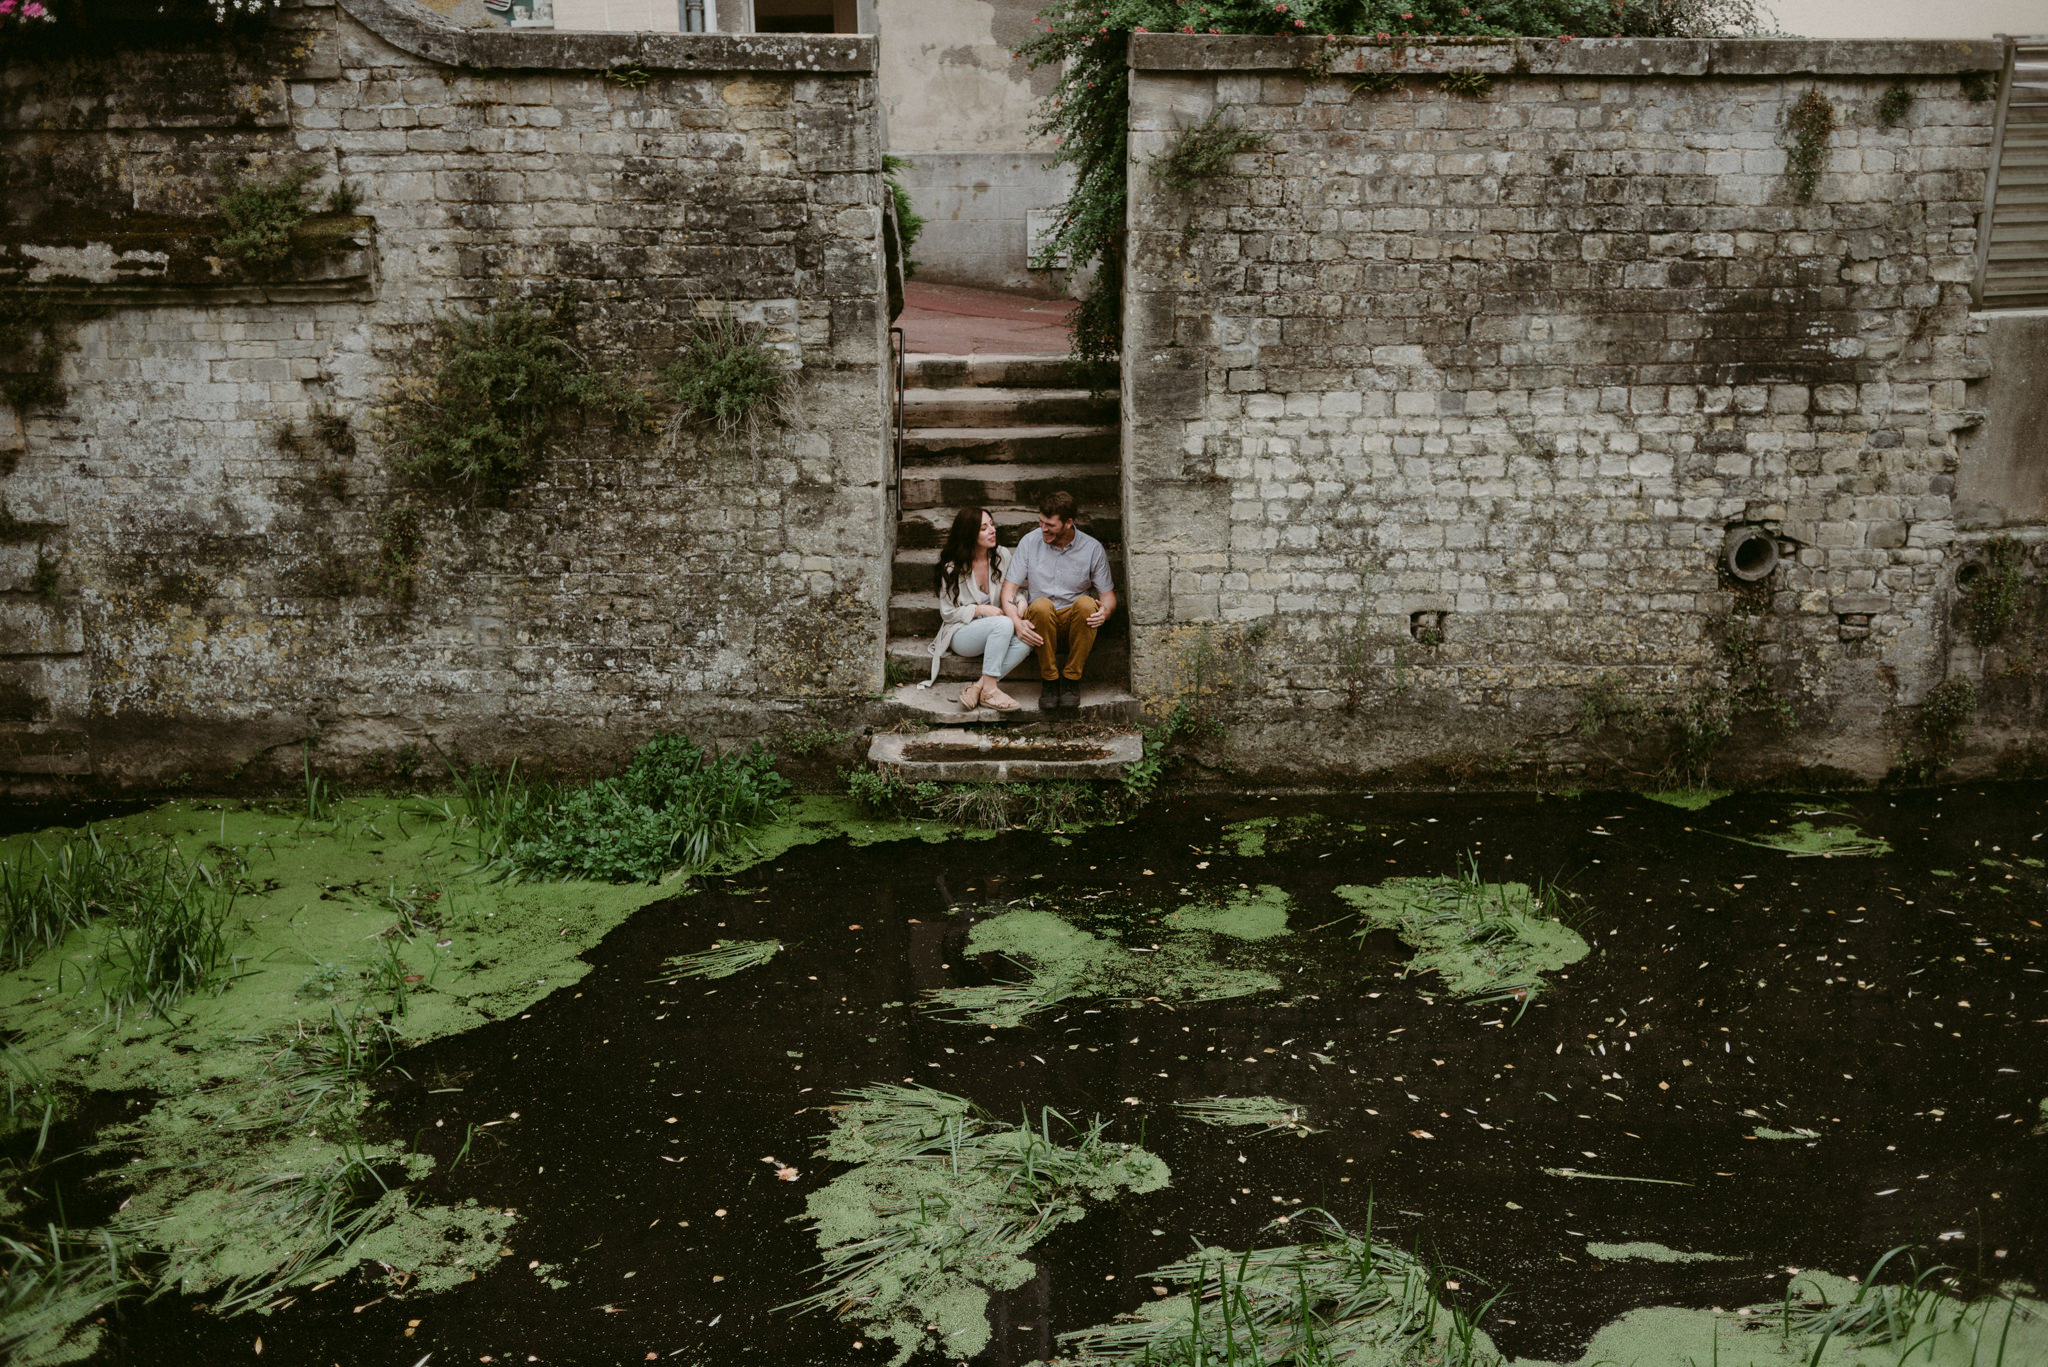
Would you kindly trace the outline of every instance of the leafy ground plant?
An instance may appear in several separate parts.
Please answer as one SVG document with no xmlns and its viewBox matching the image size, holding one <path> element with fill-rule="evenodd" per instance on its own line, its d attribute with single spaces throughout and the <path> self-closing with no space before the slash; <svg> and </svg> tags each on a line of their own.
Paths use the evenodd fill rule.
<svg viewBox="0 0 2048 1367">
<path fill-rule="evenodd" d="M 1517 882 L 1493 883 L 1482 878 L 1472 863 L 1454 877 L 1396 878 L 1377 885 L 1338 887 L 1336 894 L 1359 910 L 1359 937 L 1390 929 L 1419 952 L 1406 964 L 1409 975 L 1435 973 L 1451 996 L 1481 1002 L 1515 1001 L 1524 1009 L 1546 985 L 1541 975 L 1578 961 L 1590 951 L 1586 941 L 1554 915 L 1558 895 Z"/>
<path fill-rule="evenodd" d="M 1152 1279 L 1177 1287 L 1177 1294 L 1151 1301 L 1114 1322 L 1062 1335 L 1068 1367 L 1268 1367 L 1352 1363 L 1397 1367 L 1429 1363 L 1473 1367 L 1500 1361 L 1476 1323 L 1481 1317 L 1441 1303 L 1435 1291 L 1443 1273 L 1414 1254 L 1376 1239 L 1370 1215 L 1364 1230 L 1354 1234 L 1321 1210 L 1307 1210 L 1286 1220 L 1310 1235 L 1304 1242 L 1237 1252 L 1211 1247 L 1156 1271 Z"/>
<path fill-rule="evenodd" d="M 1033 1123 L 1001 1124 L 962 1098 L 927 1088 L 883 1084 L 861 1089 L 833 1109 L 833 1127 L 819 1156 L 858 1165 L 809 1197 L 807 1209 L 823 1257 L 820 1291 L 790 1307 L 801 1311 L 830 1310 L 896 1345 L 890 1367 L 899 1367 L 923 1346 L 940 1348 L 949 1360 L 972 1357 L 989 1345 L 988 1295 L 1022 1286 L 1035 1272 L 1024 1256 L 1035 1242 L 1123 1192 L 1145 1194 L 1167 1185 L 1167 1166 L 1143 1148 L 1106 1140 L 1107 1121 L 1076 1126 L 1048 1108 Z"/>
</svg>

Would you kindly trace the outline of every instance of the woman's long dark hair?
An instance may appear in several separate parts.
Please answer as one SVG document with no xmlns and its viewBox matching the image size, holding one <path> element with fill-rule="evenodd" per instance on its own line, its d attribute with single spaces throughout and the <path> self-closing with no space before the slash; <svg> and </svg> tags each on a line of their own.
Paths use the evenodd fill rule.
<svg viewBox="0 0 2048 1367">
<path fill-rule="evenodd" d="M 959 581 L 963 571 L 971 572 L 985 509 L 977 505 L 961 508 L 954 519 L 939 557 L 935 571 L 935 584 L 941 596 L 957 602 Z M 1002 552 L 999 546 L 990 550 L 991 590 L 1002 566 Z"/>
</svg>

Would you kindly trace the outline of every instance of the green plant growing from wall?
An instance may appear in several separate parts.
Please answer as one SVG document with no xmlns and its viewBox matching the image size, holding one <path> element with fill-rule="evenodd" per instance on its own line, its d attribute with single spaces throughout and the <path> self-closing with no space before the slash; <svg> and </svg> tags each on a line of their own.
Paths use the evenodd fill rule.
<svg viewBox="0 0 2048 1367">
<path fill-rule="evenodd" d="M 329 190 L 325 203 L 327 211 L 339 215 L 347 216 L 353 215 L 363 202 L 364 194 L 362 187 L 358 182 L 343 180 Z"/>
<path fill-rule="evenodd" d="M 1975 687 L 1968 678 L 1954 677 L 1930 690 L 1912 716 L 1908 740 L 1894 750 L 1900 762 L 1895 776 L 1910 782 L 1925 782 L 1954 762 L 1961 749 L 1962 737 L 1977 713 L 1978 699 Z"/>
<path fill-rule="evenodd" d="M 1221 110 L 1216 110 L 1200 123 L 1184 130 L 1169 150 L 1153 158 L 1151 164 L 1153 174 L 1166 186 L 1179 193 L 1186 193 L 1212 179 L 1230 172 L 1232 158 L 1237 155 L 1264 150 L 1268 143 L 1265 135 L 1220 123 Z"/>
<path fill-rule="evenodd" d="M 730 307 L 721 306 L 711 313 L 698 313 L 685 330 L 676 360 L 663 375 L 664 395 L 675 405 L 678 422 L 714 429 L 724 439 L 743 435 L 753 440 L 764 420 L 786 422 L 793 411 L 796 372 L 785 355 L 765 340 L 763 327 L 741 320 Z"/>
<path fill-rule="evenodd" d="M 1441 88 L 1451 94 L 1479 98 L 1488 93 L 1492 85 L 1492 76 L 1471 66 L 1452 70 L 1443 74 L 1439 81 Z"/>
<path fill-rule="evenodd" d="M 39 546 L 35 568 L 30 579 L 30 589 L 38 596 L 50 602 L 59 599 L 61 579 L 59 561 Z"/>
<path fill-rule="evenodd" d="M 903 258 L 903 275 L 906 280 L 914 277 L 917 265 L 910 254 L 926 223 L 926 219 L 916 211 L 912 200 L 897 173 L 908 168 L 911 164 L 903 158 L 886 154 L 882 160 L 885 183 L 891 196 L 897 223 L 898 239 Z"/>
<path fill-rule="evenodd" d="M 1775 689 L 1767 647 L 1766 617 L 1763 613 L 1738 610 L 1710 625 L 1708 631 L 1726 662 L 1726 675 L 1699 685 L 1679 700 L 1670 713 L 1674 728 L 1673 746 L 1667 769 L 1673 777 L 1694 787 L 1706 787 L 1714 754 L 1744 716 L 1764 716 L 1779 732 L 1789 732 L 1799 725 L 1794 704 Z"/>
<path fill-rule="evenodd" d="M 1914 91 L 1902 83 L 1894 83 L 1879 100 L 1878 113 L 1880 121 L 1887 127 L 1896 126 L 1905 118 L 1915 100 Z"/>
<path fill-rule="evenodd" d="M 1404 79 L 1400 74 L 1390 71 L 1376 71 L 1366 73 L 1355 79 L 1351 85 L 1352 91 L 1357 94 L 1378 95 L 1390 92 L 1400 87 Z"/>
<path fill-rule="evenodd" d="M 1996 93 L 1996 72 L 1977 70 L 1958 73 L 1961 87 L 1967 99 L 1974 103 L 1988 102 L 1994 98 Z"/>
<path fill-rule="evenodd" d="M 311 168 L 295 168 L 272 180 L 231 180 L 227 191 L 216 201 L 216 210 L 227 228 L 215 241 L 221 251 L 256 269 L 272 268 L 286 260 L 291 252 L 294 233 L 309 211 L 309 198 L 305 186 L 316 174 Z"/>
<path fill-rule="evenodd" d="M 1962 586 L 1970 638 L 1979 649 L 1989 648 L 2003 638 L 2018 620 L 2024 607 L 2027 585 L 2025 571 L 2026 549 L 2016 538 L 2001 535 L 1986 542 L 1984 560 L 1974 568 L 1977 573 Z"/>
<path fill-rule="evenodd" d="M 651 79 L 651 74 L 636 63 L 607 69 L 601 72 L 602 79 L 627 89 L 637 91 L 645 87 Z"/>
<path fill-rule="evenodd" d="M 1787 174 L 1792 184 L 1795 199 L 1804 202 L 1812 199 L 1825 164 L 1830 136 L 1839 123 L 1835 109 L 1816 89 L 1810 89 L 1790 107 L 1786 117 L 1786 128 L 1790 143 L 1787 155 Z"/>
<path fill-rule="evenodd" d="M 424 556 L 421 513 L 417 507 L 401 505 L 388 510 L 380 521 L 378 554 L 372 577 L 380 592 L 402 604 L 410 604 L 415 590 L 417 570 Z"/>
<path fill-rule="evenodd" d="M 650 410 L 645 398 L 612 374 L 597 371 L 571 343 L 570 301 L 563 296 L 547 306 L 529 301 L 498 302 L 473 315 L 450 314 L 435 321 L 432 342 L 420 352 L 430 362 L 426 373 L 402 379 L 396 388 L 385 447 L 398 472 L 420 482 L 498 494 L 522 484 L 567 409 L 601 410 L 623 425 L 645 418 Z"/>
</svg>

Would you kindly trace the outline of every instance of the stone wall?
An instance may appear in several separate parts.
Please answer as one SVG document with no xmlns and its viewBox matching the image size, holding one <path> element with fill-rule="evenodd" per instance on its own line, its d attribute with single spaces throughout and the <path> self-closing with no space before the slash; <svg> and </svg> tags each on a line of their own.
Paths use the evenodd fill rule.
<svg viewBox="0 0 2048 1367">
<path fill-rule="evenodd" d="M 0 779 L 17 787 L 68 775 L 134 785 L 298 766 L 301 741 L 324 763 L 346 768 L 427 740 L 476 758 L 544 754 L 568 768 L 606 761 L 656 729 L 756 734 L 779 706 L 872 693 L 881 683 L 887 551 L 885 338 L 874 39 L 469 32 L 403 0 L 305 0 L 253 31 L 137 39 L 134 48 L 11 49 L 0 104 L 0 307 L 54 309 L 64 400 L 0 408 Z M 652 389 L 696 311 L 731 306 L 762 320 L 800 365 L 798 417 L 751 443 L 571 419 L 523 487 L 494 500 L 397 480 L 379 449 L 393 387 L 431 366 L 434 319 L 508 299 L 568 299 L 579 351 Z M 312 167 L 318 194 L 346 179 L 364 192 L 356 213 L 317 215 L 287 268 L 261 273 L 222 259 L 209 212 L 227 180 Z M 397 509 L 418 510 L 420 563 L 411 599 L 372 587 Z M 34 347 L 16 345 L 0 364 L 16 381 L 35 370 Z M 315 434 L 322 413 L 347 422 L 333 443 Z"/>
<path fill-rule="evenodd" d="M 2000 65 L 1992 43 L 1532 42 L 1410 49 L 1304 40 L 1147 35 L 1133 41 L 1131 261 L 1125 332 L 1126 506 L 1137 690 L 1163 697 L 1199 676 L 1237 708 L 1242 771 L 1502 773 L 1558 761 L 1648 777 L 1670 758 L 1660 739 L 1720 716 L 1734 727 L 1716 762 L 1722 774 L 1805 769 L 1874 778 L 1919 747 L 1911 712 L 1949 673 L 1955 628 L 1957 434 L 1983 419 L 1966 386 L 1990 370 L 1968 289 L 1994 108 L 1959 77 Z M 1187 195 L 1165 189 L 1150 163 L 1211 114 L 1266 141 Z M 1787 171 L 1790 110 L 1812 91 L 1835 116 L 1817 183 L 1803 199 Z M 1746 585 L 1722 569 L 1726 539 L 1753 527 L 1784 551 L 1776 572 Z M 1879 116 L 1882 98 L 1902 86 L 1913 100 L 1894 126 Z"/>
</svg>

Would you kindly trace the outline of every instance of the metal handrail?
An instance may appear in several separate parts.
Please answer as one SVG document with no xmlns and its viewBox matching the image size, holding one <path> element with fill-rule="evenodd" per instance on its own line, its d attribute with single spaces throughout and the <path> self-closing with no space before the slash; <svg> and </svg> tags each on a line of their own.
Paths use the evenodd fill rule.
<svg viewBox="0 0 2048 1367">
<path fill-rule="evenodd" d="M 892 528 L 901 515 L 901 481 L 904 447 L 904 407 L 907 342 L 903 328 L 892 326 L 889 330 L 895 382 L 895 406 L 894 417 L 895 433 L 893 462 L 889 484 Z"/>
</svg>

